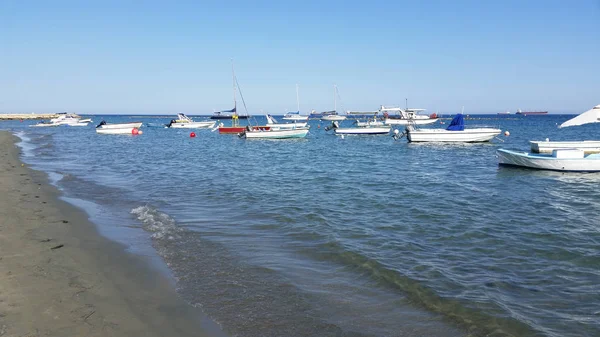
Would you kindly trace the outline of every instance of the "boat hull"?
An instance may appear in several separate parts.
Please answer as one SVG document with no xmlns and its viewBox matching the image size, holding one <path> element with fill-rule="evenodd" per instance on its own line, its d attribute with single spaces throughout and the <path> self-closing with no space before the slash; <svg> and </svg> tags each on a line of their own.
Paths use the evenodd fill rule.
<svg viewBox="0 0 600 337">
<path fill-rule="evenodd" d="M 413 129 L 407 128 L 407 138 L 409 142 L 458 142 L 462 143 L 475 142 L 486 142 L 490 140 L 501 133 L 501 129 L 485 128 L 466 129 L 461 131 L 451 131 L 444 129 Z"/>
<path fill-rule="evenodd" d="M 432 124 L 438 121 L 438 119 L 437 118 L 417 119 L 404 119 L 386 118 L 385 120 L 385 124 L 390 125 L 409 125 L 407 124 L 423 125 Z"/>
<path fill-rule="evenodd" d="M 143 123 L 141 122 L 134 122 L 130 123 L 123 123 L 111 124 L 107 124 L 100 125 L 96 128 L 98 129 L 112 129 L 135 128 L 139 128 L 141 127 Z"/>
<path fill-rule="evenodd" d="M 309 131 L 309 128 L 301 128 L 297 129 L 282 129 L 278 130 L 274 129 L 266 130 L 261 130 L 245 131 L 241 136 L 250 139 L 280 139 L 301 138 L 305 138 Z"/>
<path fill-rule="evenodd" d="M 205 128 L 211 128 L 215 126 L 216 122 L 217 121 L 209 121 L 207 122 L 190 122 L 176 123 L 172 123 L 170 124 L 170 128 L 192 128 L 196 129 Z"/>
<path fill-rule="evenodd" d="M 520 152 L 503 149 L 497 150 L 499 165 L 522 167 L 541 170 L 547 170 L 567 172 L 600 172 L 600 154 L 594 154 L 584 155 L 583 151 L 572 149 L 554 150 L 552 154 L 545 154 Z"/>
<path fill-rule="evenodd" d="M 553 150 L 560 149 L 577 149 L 582 150 L 586 153 L 600 153 L 600 141 L 593 141 L 530 141 L 531 152 L 536 153 L 552 153 Z"/>
<path fill-rule="evenodd" d="M 220 134 L 238 134 L 242 133 L 246 131 L 247 126 L 237 126 L 233 127 L 219 127 L 218 130 Z M 252 129 L 255 130 L 263 130 L 263 131 L 272 129 L 268 126 L 253 126 Z"/>
<path fill-rule="evenodd" d="M 342 121 L 346 119 L 346 116 L 336 115 L 326 115 L 322 117 L 321 116 L 321 120 L 326 121 Z"/>
<path fill-rule="evenodd" d="M 338 128 L 334 129 L 334 134 L 345 135 L 384 135 L 389 133 L 392 127 L 388 126 L 383 126 L 381 127 L 367 127 L 345 128 Z"/>
<path fill-rule="evenodd" d="M 99 134 L 134 134 L 134 130 L 138 128 L 128 127 L 130 128 L 96 128 L 96 132 Z"/>
<path fill-rule="evenodd" d="M 233 119 L 233 116 L 231 115 L 216 115 L 210 117 L 211 119 L 224 120 L 228 120 Z M 245 115 L 239 115 L 238 114 L 237 119 L 246 119 L 249 117 Z"/>
</svg>

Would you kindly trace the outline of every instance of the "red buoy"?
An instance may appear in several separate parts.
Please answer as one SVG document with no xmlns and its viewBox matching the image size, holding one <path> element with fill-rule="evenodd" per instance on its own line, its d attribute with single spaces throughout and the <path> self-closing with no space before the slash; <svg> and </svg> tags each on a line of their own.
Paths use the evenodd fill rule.
<svg viewBox="0 0 600 337">
<path fill-rule="evenodd" d="M 190 136 L 192 138 L 196 137 L 196 135 L 193 131 L 192 133 L 191 131 Z"/>
<path fill-rule="evenodd" d="M 131 132 L 133 136 L 134 135 L 138 135 L 139 134 L 139 130 L 137 128 L 133 128 Z"/>
</svg>

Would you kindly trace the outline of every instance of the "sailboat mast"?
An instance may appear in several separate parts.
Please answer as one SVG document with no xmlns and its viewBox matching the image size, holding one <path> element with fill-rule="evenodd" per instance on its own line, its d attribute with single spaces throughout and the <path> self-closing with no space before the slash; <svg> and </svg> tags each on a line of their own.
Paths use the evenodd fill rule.
<svg viewBox="0 0 600 337">
<path fill-rule="evenodd" d="M 299 93 L 298 84 L 296 84 L 297 100 L 297 109 L 298 113 L 300 112 L 299 105 Z"/>
<path fill-rule="evenodd" d="M 334 83 L 334 111 L 337 112 L 337 104 L 336 95 L 337 91 L 337 87 Z"/>
<path fill-rule="evenodd" d="M 234 108 L 235 109 L 236 109 L 237 104 L 236 103 L 236 85 L 234 69 L 233 59 L 231 60 L 232 74 L 233 94 Z M 237 113 L 237 110 L 234 112 Z"/>
</svg>

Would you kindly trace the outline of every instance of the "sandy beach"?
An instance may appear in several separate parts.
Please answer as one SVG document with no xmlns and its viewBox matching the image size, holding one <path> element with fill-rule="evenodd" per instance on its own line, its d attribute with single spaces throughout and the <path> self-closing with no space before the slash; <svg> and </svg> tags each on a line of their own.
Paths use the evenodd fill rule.
<svg viewBox="0 0 600 337">
<path fill-rule="evenodd" d="M 14 145 L 18 139 L 8 132 L 0 132 L 0 336 L 224 336 L 222 332 L 197 309 L 183 302 L 178 296 L 170 280 L 137 257 L 125 252 L 124 247 L 101 236 L 83 211 L 59 199 L 60 191 L 48 184 L 46 174 L 28 168 L 19 160 L 19 149 Z"/>
</svg>

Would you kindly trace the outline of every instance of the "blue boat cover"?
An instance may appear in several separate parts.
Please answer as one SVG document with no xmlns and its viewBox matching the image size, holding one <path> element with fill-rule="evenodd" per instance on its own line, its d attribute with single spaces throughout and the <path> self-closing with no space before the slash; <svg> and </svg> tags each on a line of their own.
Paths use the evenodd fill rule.
<svg viewBox="0 0 600 337">
<path fill-rule="evenodd" d="M 446 130 L 453 131 L 463 131 L 464 129 L 464 122 L 463 115 L 459 113 L 453 118 L 450 124 L 446 129 Z"/>
</svg>

